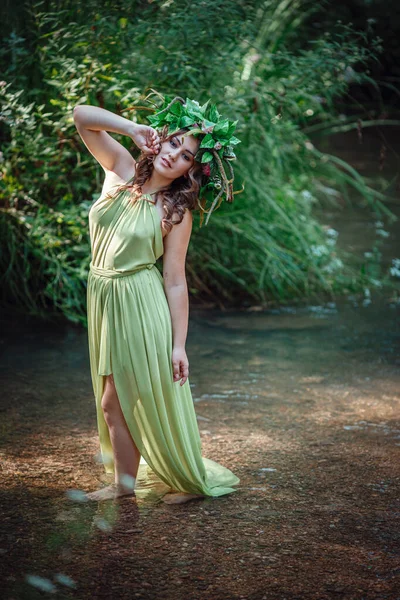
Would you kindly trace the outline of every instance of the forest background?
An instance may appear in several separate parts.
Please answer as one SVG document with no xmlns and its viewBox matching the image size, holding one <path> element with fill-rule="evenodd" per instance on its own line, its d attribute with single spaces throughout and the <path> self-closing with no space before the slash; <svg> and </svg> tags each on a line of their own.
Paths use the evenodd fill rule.
<svg viewBox="0 0 400 600">
<path fill-rule="evenodd" d="M 196 99 L 203 104 L 210 96 L 223 115 L 239 122 L 236 134 L 243 141 L 236 148 L 236 189 L 244 188 L 232 204 L 224 204 L 201 229 L 196 215 L 187 260 L 187 279 L 192 302 L 202 304 L 212 302 L 219 306 L 272 306 L 331 298 L 348 293 L 359 294 L 370 288 L 399 290 L 400 259 L 394 259 L 392 265 L 382 265 L 379 233 L 397 218 L 390 208 L 398 200 L 398 179 L 376 175 L 366 178 L 342 158 L 321 150 L 321 141 L 341 132 L 353 132 L 360 140 L 366 127 L 393 128 L 399 127 L 399 48 L 400 8 L 395 1 L 351 0 L 347 2 L 292 0 L 215 0 L 192 3 L 183 0 L 109 1 L 88 0 L 83 4 L 66 0 L 6 1 L 1 8 L 0 91 L 0 234 L 1 238 L 0 279 L 2 305 L 49 318 L 60 316 L 86 325 L 86 282 L 90 259 L 88 209 L 99 195 L 104 173 L 80 140 L 73 121 L 73 108 L 78 104 L 94 104 L 146 124 L 146 111 L 140 108 L 150 90 Z M 373 213 L 379 225 L 374 250 L 357 263 L 337 245 L 338 231 L 321 224 L 314 212 L 324 206 L 340 210 L 351 201 Z M 137 152 L 131 139 L 116 136 L 136 156 Z M 385 144 L 377 150 L 383 165 Z"/>
</svg>

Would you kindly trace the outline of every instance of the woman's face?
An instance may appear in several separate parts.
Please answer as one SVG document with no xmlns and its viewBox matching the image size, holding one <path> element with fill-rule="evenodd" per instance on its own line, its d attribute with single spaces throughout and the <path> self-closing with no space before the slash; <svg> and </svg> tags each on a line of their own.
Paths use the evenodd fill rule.
<svg viewBox="0 0 400 600">
<path fill-rule="evenodd" d="M 161 174 L 171 179 L 175 179 L 186 174 L 194 163 L 194 157 L 199 147 L 200 141 L 191 135 L 183 137 L 182 133 L 177 133 L 161 144 L 161 147 L 153 162 L 154 168 Z"/>
</svg>

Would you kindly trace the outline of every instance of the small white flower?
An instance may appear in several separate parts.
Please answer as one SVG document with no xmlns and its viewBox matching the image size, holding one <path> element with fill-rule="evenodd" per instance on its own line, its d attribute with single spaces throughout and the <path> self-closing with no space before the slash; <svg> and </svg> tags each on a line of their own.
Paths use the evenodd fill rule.
<svg viewBox="0 0 400 600">
<path fill-rule="evenodd" d="M 312 200 L 313 197 L 311 193 L 307 190 L 304 190 L 301 193 L 301 197 L 302 195 L 303 199 L 308 201 Z"/>
<path fill-rule="evenodd" d="M 376 232 L 376 234 L 386 238 L 390 236 L 389 232 L 386 231 L 382 229 L 377 229 Z"/>
<path fill-rule="evenodd" d="M 399 269 L 395 267 L 391 267 L 390 270 L 390 274 L 395 277 L 400 277 L 400 269 Z"/>
<path fill-rule="evenodd" d="M 340 258 L 334 257 L 328 264 L 324 266 L 322 270 L 325 272 L 332 273 L 337 270 L 343 267 L 343 263 Z"/>
<path fill-rule="evenodd" d="M 381 287 L 382 285 L 382 284 L 379 280 L 373 279 L 371 279 L 371 284 L 375 286 L 376 287 Z"/>
<path fill-rule="evenodd" d="M 376 221 L 375 223 L 375 227 L 380 228 L 382 228 L 384 225 L 385 224 L 381 221 Z"/>
<path fill-rule="evenodd" d="M 366 258 L 371 258 L 373 257 L 373 253 L 371 252 L 364 252 L 365 259 Z"/>
<path fill-rule="evenodd" d="M 313 245 L 311 246 L 310 247 L 310 253 L 314 255 L 315 256 L 321 256 L 329 254 L 329 249 L 324 245 L 319 245 L 317 246 Z"/>
<path fill-rule="evenodd" d="M 333 229 L 334 228 L 330 228 L 326 230 L 327 235 L 331 237 L 338 237 L 339 234 L 338 231 Z"/>
</svg>

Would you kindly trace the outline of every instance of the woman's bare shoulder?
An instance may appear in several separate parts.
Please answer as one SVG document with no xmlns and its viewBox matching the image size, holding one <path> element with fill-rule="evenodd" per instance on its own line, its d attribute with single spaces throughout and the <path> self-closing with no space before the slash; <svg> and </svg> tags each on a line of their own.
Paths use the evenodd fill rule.
<svg viewBox="0 0 400 600">
<path fill-rule="evenodd" d="M 122 173 L 121 171 L 117 172 L 104 169 L 105 171 L 105 176 L 104 180 L 101 194 L 102 196 L 106 194 L 111 191 L 118 186 L 125 183 L 131 179 L 135 174 L 135 169 L 132 173 L 132 169 L 130 172 L 126 171 Z"/>
</svg>

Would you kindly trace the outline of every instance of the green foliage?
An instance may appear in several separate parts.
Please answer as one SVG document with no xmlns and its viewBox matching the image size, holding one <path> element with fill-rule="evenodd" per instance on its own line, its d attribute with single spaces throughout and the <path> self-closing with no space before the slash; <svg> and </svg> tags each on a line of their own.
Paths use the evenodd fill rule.
<svg viewBox="0 0 400 600">
<path fill-rule="evenodd" d="M 17 305 L 24 308 L 28 313 L 46 316 L 54 315 L 58 312 L 63 314 L 72 321 L 86 323 L 85 314 L 85 287 L 90 258 L 87 228 L 87 214 L 90 202 L 83 202 L 79 205 L 64 204 L 60 201 L 58 210 L 30 200 L 23 210 L 9 209 L 0 211 L 0 237 L 6 242 L 0 255 L 0 270 L 2 274 L 2 299 L 4 303 L 11 296 Z"/>
<path fill-rule="evenodd" d="M 379 43 L 339 23 L 333 32 L 300 44 L 302 22 L 317 6 L 301 0 L 236 1 L 218 0 L 188 4 L 182 0 L 115 4 L 90 0 L 85 5 L 51 1 L 35 3 L 27 13 L 28 30 L 24 37 L 13 31 L 5 41 L 0 57 L 5 82 L 0 82 L 2 113 L 0 134 L 2 141 L 0 193 L 0 225 L 4 251 L 1 257 L 3 301 L 8 299 L 32 312 L 57 311 L 76 321 L 85 322 L 85 287 L 90 254 L 87 217 L 90 204 L 99 194 L 104 173 L 80 140 L 73 122 L 73 107 L 79 104 L 94 104 L 142 122 L 147 122 L 142 98 L 153 88 L 167 95 L 195 98 L 203 105 L 211 97 L 219 112 L 238 124 L 235 134 L 242 143 L 236 147 L 235 181 L 245 186 L 232 205 L 223 204 L 204 228 L 195 223 L 188 256 L 188 284 L 193 295 L 229 303 L 245 300 L 255 302 L 282 302 L 362 288 L 371 281 L 369 271 L 355 272 L 335 247 L 335 241 L 313 217 L 313 206 L 347 196 L 350 188 L 381 216 L 393 217 L 384 204 L 385 196 L 342 160 L 317 150 L 308 137 L 313 132 L 326 136 L 338 126 L 356 127 L 360 114 L 344 120 L 335 112 L 335 99 L 344 97 L 351 82 L 367 80 L 367 66 L 379 51 Z M 118 138 L 135 154 L 130 139 Z"/>
</svg>

